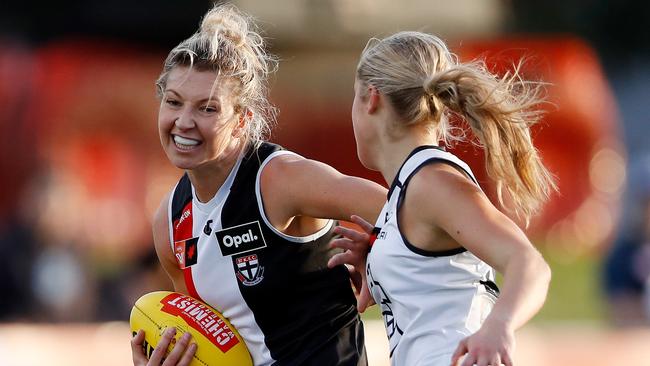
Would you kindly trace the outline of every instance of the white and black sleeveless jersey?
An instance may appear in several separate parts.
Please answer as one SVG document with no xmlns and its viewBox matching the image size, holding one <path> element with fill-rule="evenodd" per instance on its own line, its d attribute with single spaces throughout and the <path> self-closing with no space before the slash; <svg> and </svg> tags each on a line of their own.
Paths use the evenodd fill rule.
<svg viewBox="0 0 650 366">
<path fill-rule="evenodd" d="M 263 143 L 259 148 L 251 149 L 240 157 L 223 185 L 209 202 L 201 203 L 195 197 L 193 187 L 187 175 L 183 176 L 173 191 L 169 207 L 171 245 L 184 276 L 189 294 L 208 303 L 228 318 L 245 340 L 255 365 L 367 365 L 362 325 L 356 309 L 356 303 L 345 267 L 329 269 L 326 263 L 333 253 L 327 245 L 332 236 L 333 220 L 315 234 L 305 237 L 293 237 L 281 233 L 269 223 L 264 210 L 260 188 L 260 177 L 262 170 L 271 159 L 282 154 L 293 154 L 273 144 Z"/>
<path fill-rule="evenodd" d="M 437 252 L 426 251 L 414 246 L 406 239 L 399 226 L 399 210 L 403 202 L 410 179 L 425 165 L 435 162 L 450 164 L 464 172 L 478 185 L 469 167 L 454 155 L 434 146 L 422 146 L 415 149 L 402 165 L 389 190 L 388 199 L 376 223 L 371 249 L 367 261 L 367 277 L 370 290 L 375 301 L 381 308 L 389 340 L 391 361 L 392 365 L 425 366 L 449 366 L 453 352 L 461 339 L 477 331 L 494 304 L 498 291 L 494 281 L 494 272 L 491 267 L 463 248 Z"/>
</svg>

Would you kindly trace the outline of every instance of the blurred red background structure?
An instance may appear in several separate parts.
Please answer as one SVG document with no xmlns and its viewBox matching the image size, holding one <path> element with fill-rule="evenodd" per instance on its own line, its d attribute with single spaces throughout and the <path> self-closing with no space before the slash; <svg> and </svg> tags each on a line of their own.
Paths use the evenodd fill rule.
<svg viewBox="0 0 650 366">
<path fill-rule="evenodd" d="M 0 189 L 0 222 L 4 221 L 17 210 L 19 198 L 18 192 L 26 185 L 35 163 L 35 142 L 31 135 L 36 126 L 26 123 L 25 112 L 34 101 L 31 94 L 35 88 L 36 83 L 33 76 L 35 56 L 31 50 L 15 42 L 0 39 L 0 132 L 0 169 L 2 189 Z"/>
<path fill-rule="evenodd" d="M 557 177 L 560 194 L 555 194 L 531 227 L 531 234 L 544 235 L 547 245 L 563 245 L 580 246 L 589 249 L 599 248 L 609 242 L 614 231 L 619 210 L 619 203 L 625 180 L 625 153 L 621 140 L 622 131 L 614 98 L 595 53 L 586 44 L 575 38 L 553 39 L 513 39 L 484 42 L 464 43 L 460 50 L 462 59 L 484 58 L 493 70 L 502 74 L 523 57 L 525 61 L 522 70 L 524 78 L 549 82 L 547 89 L 550 101 L 553 105 L 543 122 L 533 128 L 533 139 L 549 168 Z M 476 156 L 459 151 L 460 155 L 477 165 L 482 164 Z"/>
<path fill-rule="evenodd" d="M 47 172 L 50 178 L 36 188 L 40 193 L 40 220 L 50 235 L 65 235 L 91 246 L 104 247 L 100 252 L 114 256 L 149 244 L 148 217 L 180 172 L 169 166 L 159 146 L 156 125 L 157 103 L 153 86 L 165 55 L 119 44 L 75 41 L 52 44 L 43 49 L 2 52 L 0 71 L 7 76 L 0 85 L 1 99 L 12 108 L 3 108 L 2 126 L 6 140 L 0 160 L 6 186 L 2 191 L 2 211 L 11 210 L 19 193 L 27 184 L 29 175 L 38 175 L 39 168 Z M 614 101 L 595 54 L 587 45 L 575 38 L 553 39 L 511 39 L 465 42 L 455 49 L 462 60 L 483 58 L 494 71 L 503 73 L 522 57 L 529 58 L 522 70 L 525 77 L 549 82 L 548 90 L 552 106 L 544 122 L 535 127 L 533 137 L 551 171 L 557 176 L 560 193 L 553 196 L 540 217 L 533 222 L 529 232 L 551 245 L 569 241 L 587 247 L 598 247 L 605 243 L 614 230 L 625 173 L 625 155 L 620 142 L 619 122 Z M 319 62 L 299 56 L 282 65 L 272 97 L 281 108 L 279 124 L 273 139 L 306 156 L 328 162 L 343 172 L 381 181 L 377 174 L 365 170 L 358 162 L 349 117 L 353 73 L 357 55 L 346 53 L 320 58 Z M 489 193 L 492 187 L 483 170 L 481 151 L 470 144 L 461 144 L 450 148 L 469 162 Z M 109 220 L 113 222 L 108 230 L 102 228 Z"/>
<path fill-rule="evenodd" d="M 148 54 L 139 49 L 118 44 L 72 41 L 52 45 L 36 51 L 38 56 L 34 102 L 26 118 L 38 128 L 35 133 L 40 161 L 46 167 L 48 186 L 43 187 L 40 220 L 47 232 L 58 239 L 87 247 L 98 256 L 116 257 L 137 251 L 150 241 L 150 232 L 143 204 L 149 188 L 149 178 L 162 173 L 156 163 L 163 157 L 156 149 L 156 102 L 153 96 L 153 81 L 156 77 L 161 56 Z"/>
</svg>

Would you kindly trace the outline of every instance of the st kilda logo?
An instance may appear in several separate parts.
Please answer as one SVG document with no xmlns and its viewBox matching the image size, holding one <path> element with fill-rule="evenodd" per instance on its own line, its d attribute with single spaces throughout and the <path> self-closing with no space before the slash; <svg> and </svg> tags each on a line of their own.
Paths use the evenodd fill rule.
<svg viewBox="0 0 650 366">
<path fill-rule="evenodd" d="M 236 258 L 235 262 L 237 266 L 237 272 L 236 276 L 241 283 L 246 286 L 252 286 L 257 284 L 263 280 L 264 267 L 259 264 L 259 260 L 257 254 L 252 254 L 250 255 L 246 255 L 242 257 Z"/>
<path fill-rule="evenodd" d="M 223 256 L 229 256 L 243 253 L 266 247 L 265 239 L 263 237 L 259 221 L 252 222 L 232 227 L 217 231 L 215 231 L 216 238 Z"/>
</svg>

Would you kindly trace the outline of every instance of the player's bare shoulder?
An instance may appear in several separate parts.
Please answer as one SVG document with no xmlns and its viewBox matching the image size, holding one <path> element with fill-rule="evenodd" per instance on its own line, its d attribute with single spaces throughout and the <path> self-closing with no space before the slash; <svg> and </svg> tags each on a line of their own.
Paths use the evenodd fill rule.
<svg viewBox="0 0 650 366">
<path fill-rule="evenodd" d="M 262 170 L 261 175 L 262 184 L 269 185 L 281 184 L 288 180 L 296 179 L 301 173 L 300 168 L 304 166 L 307 162 L 309 160 L 297 154 L 289 153 L 285 153 L 274 157 L 266 163 Z"/>
<path fill-rule="evenodd" d="M 442 163 L 434 163 L 423 166 L 411 179 L 409 183 L 409 189 L 410 193 L 417 197 L 424 199 L 446 200 L 461 195 L 482 193 L 481 189 L 472 180 L 468 175 L 450 164 Z"/>
</svg>

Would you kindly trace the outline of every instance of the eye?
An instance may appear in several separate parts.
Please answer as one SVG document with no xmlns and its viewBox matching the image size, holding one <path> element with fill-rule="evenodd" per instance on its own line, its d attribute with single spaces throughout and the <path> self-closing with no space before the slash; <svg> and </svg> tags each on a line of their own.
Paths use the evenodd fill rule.
<svg viewBox="0 0 650 366">
<path fill-rule="evenodd" d="M 181 105 L 181 102 L 177 100 L 171 98 L 167 98 L 166 100 L 165 98 L 165 103 L 168 105 L 176 107 Z"/>
<path fill-rule="evenodd" d="M 201 111 L 207 113 L 215 113 L 219 112 L 219 109 L 216 107 L 207 105 L 200 108 Z"/>
</svg>

